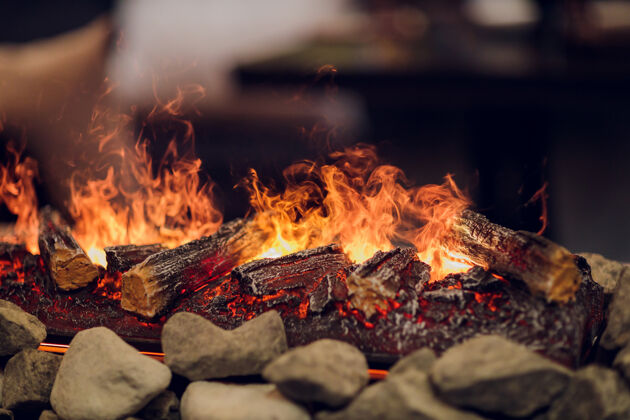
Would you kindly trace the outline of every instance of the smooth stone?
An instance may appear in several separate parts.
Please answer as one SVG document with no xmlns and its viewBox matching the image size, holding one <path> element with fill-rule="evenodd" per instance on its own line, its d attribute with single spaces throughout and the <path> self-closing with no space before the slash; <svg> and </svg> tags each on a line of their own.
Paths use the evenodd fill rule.
<svg viewBox="0 0 630 420">
<path fill-rule="evenodd" d="M 620 351 L 616 356 L 613 362 L 613 366 L 625 377 L 628 382 L 630 382 L 630 343 Z"/>
<path fill-rule="evenodd" d="M 553 404 L 546 416 L 546 420 L 561 420 L 565 419 L 580 420 L 615 420 L 630 419 L 630 391 L 623 379 L 616 371 L 598 365 L 590 365 L 576 372 L 569 383 L 566 390 Z"/>
<path fill-rule="evenodd" d="M 586 259 L 590 267 L 593 280 L 603 287 L 605 294 L 609 295 L 613 293 L 620 278 L 623 272 L 627 267 L 626 265 L 618 261 L 610 260 L 599 254 L 593 253 L 578 253 Z"/>
<path fill-rule="evenodd" d="M 72 340 L 68 349 L 64 356 L 51 392 L 51 403 L 54 410 L 64 420 L 78 420 L 87 419 L 100 420 L 117 419 L 132 415 L 148 404 L 151 400 L 167 388 L 171 379 L 171 372 L 165 365 L 149 357 L 142 355 L 134 348 L 125 342 L 112 331 L 104 327 L 98 327 L 79 332 Z"/>
<path fill-rule="evenodd" d="M 231 331 L 222 329 L 199 315 L 186 312 L 175 313 L 165 324 L 162 333 L 162 345 L 165 355 L 165 363 L 172 371 L 193 381 L 207 379 L 260 374 L 267 364 L 287 350 L 287 341 L 283 322 L 277 311 L 268 311 Z"/>
<path fill-rule="evenodd" d="M 418 350 L 417 350 L 404 357 L 394 364 L 389 370 L 389 375 L 403 373 L 407 371 L 419 371 L 427 373 L 429 372 L 433 364 L 437 359 L 435 353 L 429 348 L 423 348 Z"/>
<path fill-rule="evenodd" d="M 608 310 L 607 325 L 600 341 L 600 346 L 607 350 L 613 351 L 624 347 L 630 343 L 630 269 L 625 269 L 622 273 L 616 287 L 610 304 Z"/>
<path fill-rule="evenodd" d="M 315 416 L 317 420 L 390 420 L 407 419 L 440 420 L 479 420 L 483 418 L 474 413 L 462 411 L 445 403 L 435 396 L 426 373 L 416 370 L 408 370 L 388 377 L 384 380 L 367 387 L 344 409 L 334 412 L 322 411 Z"/>
<path fill-rule="evenodd" d="M 148 403 L 141 411 L 137 413 L 137 417 L 147 420 L 169 420 L 174 418 L 178 418 L 179 401 L 176 395 L 173 391 L 167 390 L 161 393 Z"/>
<path fill-rule="evenodd" d="M 4 374 L 4 384 L 2 394 L 2 407 L 14 411 L 26 410 L 39 412 L 49 404 L 52 387 L 62 359 L 62 356 L 32 349 L 26 349 L 12 357 L 6 364 Z"/>
<path fill-rule="evenodd" d="M 473 338 L 449 349 L 431 367 L 430 378 L 439 396 L 447 402 L 457 406 L 476 409 L 480 411 L 517 417 L 525 417 L 550 404 L 567 386 L 572 372 L 568 369 L 545 358 L 523 346 L 499 336 L 486 335 Z"/>
<path fill-rule="evenodd" d="M 213 382 L 192 382 L 184 392 L 181 402 L 181 420 L 248 420 L 252 419 L 265 420 L 307 420 L 311 417 L 305 409 L 287 399 L 272 385 L 231 385 Z"/>
<path fill-rule="evenodd" d="M 42 411 L 39 417 L 39 420 L 59 420 L 59 417 L 51 410 L 45 410 L 43 411 Z"/>
<path fill-rule="evenodd" d="M 344 342 L 328 339 L 322 339 L 307 345 L 298 347 L 290 350 L 270 363 L 263 371 L 263 377 L 270 382 L 275 384 L 282 393 L 293 400 L 304 402 L 318 402 L 334 407 L 346 404 L 366 386 L 369 380 L 368 365 L 364 355 L 355 347 Z"/>
<path fill-rule="evenodd" d="M 24 349 L 36 349 L 45 338 L 47 334 L 45 326 L 34 316 L 26 312 L 16 305 L 6 300 L 0 300 L 0 356 L 13 355 Z"/>
</svg>

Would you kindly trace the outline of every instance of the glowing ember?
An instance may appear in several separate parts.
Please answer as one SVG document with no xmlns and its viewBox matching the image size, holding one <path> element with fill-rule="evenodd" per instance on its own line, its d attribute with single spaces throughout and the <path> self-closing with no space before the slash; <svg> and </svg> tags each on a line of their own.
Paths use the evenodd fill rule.
<svg viewBox="0 0 630 420">
<path fill-rule="evenodd" d="M 451 220 L 469 206 L 469 201 L 448 174 L 443 185 L 410 186 L 401 170 L 393 166 L 380 164 L 374 146 L 358 145 L 332 154 L 333 164 L 323 164 L 307 161 L 294 164 L 284 171 L 286 186 L 282 192 L 263 185 L 254 169 L 245 185 L 250 195 L 250 202 L 256 213 L 254 219 L 256 228 L 269 233 L 269 240 L 262 244 L 256 258 L 280 256 L 334 242 L 340 243 L 353 262 L 362 262 L 379 250 L 390 250 L 397 243 L 413 244 L 419 250 L 419 258 L 432 266 L 432 280 L 441 279 L 447 274 L 467 271 L 473 264 L 450 250 L 447 237 Z"/>
</svg>

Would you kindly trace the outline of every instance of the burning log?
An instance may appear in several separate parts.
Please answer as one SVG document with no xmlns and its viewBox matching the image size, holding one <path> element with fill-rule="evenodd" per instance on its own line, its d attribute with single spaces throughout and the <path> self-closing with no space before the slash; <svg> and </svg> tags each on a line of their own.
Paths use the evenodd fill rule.
<svg viewBox="0 0 630 420">
<path fill-rule="evenodd" d="M 72 235 L 68 226 L 58 213 L 47 207 L 41 212 L 38 242 L 42 258 L 58 288 L 65 290 L 74 290 L 85 286 L 94 280 L 99 274 L 98 268 L 94 265 Z"/>
<path fill-rule="evenodd" d="M 112 246 L 104 248 L 107 262 L 107 269 L 110 274 L 118 272 L 122 273 L 127 271 L 136 265 L 142 262 L 148 257 L 152 255 L 165 250 L 166 248 L 160 244 L 151 244 L 149 245 L 126 245 Z"/>
<path fill-rule="evenodd" d="M 548 301 L 566 302 L 572 299 L 579 288 L 582 278 L 576 265 L 574 255 L 565 248 L 541 236 L 525 231 L 515 231 L 492 223 L 481 214 L 466 210 L 455 221 L 452 227 L 454 237 L 457 246 L 456 250 L 476 264 L 483 266 L 500 274 L 520 279 L 525 282 L 532 293 L 545 296 Z"/>
<path fill-rule="evenodd" d="M 239 281 L 248 292 L 256 296 L 275 293 L 281 290 L 292 289 L 316 284 L 326 275 L 342 269 L 351 264 L 339 245 L 331 244 L 298 252 L 278 258 L 265 258 L 241 265 L 232 271 L 232 275 Z"/>
<path fill-rule="evenodd" d="M 346 300 L 348 296 L 348 289 L 345 280 L 351 267 L 347 267 L 349 268 L 342 271 L 344 272 L 336 272 L 327 274 L 316 287 L 308 296 L 309 300 L 309 310 L 315 313 L 319 313 L 323 311 L 330 302 L 342 302 Z"/>
<path fill-rule="evenodd" d="M 151 318 L 161 313 L 179 296 L 215 280 L 228 273 L 242 257 L 244 239 L 251 230 L 248 226 L 248 222 L 242 219 L 237 219 L 221 226 L 215 234 L 188 243 L 173 249 L 165 250 L 152 255 L 122 275 L 122 297 L 121 304 L 124 309 Z"/>
<path fill-rule="evenodd" d="M 397 248 L 388 252 L 379 251 L 371 258 L 363 263 L 352 273 L 346 278 L 351 302 L 354 307 L 363 311 L 369 319 L 376 311 L 376 307 L 382 305 L 385 300 L 395 298 L 397 293 L 401 288 L 406 290 L 411 295 L 415 296 L 416 288 L 430 279 L 430 266 L 418 260 L 416 248 Z"/>
</svg>

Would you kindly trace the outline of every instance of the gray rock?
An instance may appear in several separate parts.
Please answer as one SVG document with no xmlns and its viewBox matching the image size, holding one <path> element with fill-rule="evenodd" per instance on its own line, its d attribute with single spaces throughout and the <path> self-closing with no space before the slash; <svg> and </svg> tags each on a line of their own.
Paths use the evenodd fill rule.
<svg viewBox="0 0 630 420">
<path fill-rule="evenodd" d="M 429 348 L 423 348 L 413 352 L 401 359 L 390 368 L 389 375 L 398 374 L 408 371 L 419 371 L 428 373 L 431 367 L 437 358 L 434 352 Z"/>
<path fill-rule="evenodd" d="M 454 405 L 477 409 L 481 411 L 519 417 L 527 416 L 550 404 L 568 384 L 571 375 L 571 371 L 545 358 L 521 345 L 498 336 L 489 335 L 476 337 L 449 349 L 432 366 L 430 374 L 431 380 L 441 398 Z"/>
<path fill-rule="evenodd" d="M 39 417 L 39 420 L 59 420 L 59 417 L 51 410 L 45 410 L 43 411 L 42 411 Z"/>
<path fill-rule="evenodd" d="M 212 382 L 193 382 L 186 388 L 181 401 L 181 420 L 248 420 L 252 419 L 265 420 L 307 420 L 311 417 L 303 408 L 287 399 L 271 385 L 230 385 Z"/>
<path fill-rule="evenodd" d="M 565 419 L 580 420 L 621 420 L 630 418 L 630 390 L 616 371 L 601 366 L 592 365 L 580 370 L 572 377 L 566 390 L 553 404 L 547 414 L 547 420 L 561 420 Z"/>
<path fill-rule="evenodd" d="M 263 371 L 263 377 L 270 382 L 274 383 L 283 394 L 296 401 L 309 402 L 319 402 L 335 407 L 348 403 L 369 381 L 368 365 L 364 355 L 355 347 L 344 342 L 328 339 L 322 339 L 305 346 L 298 347 L 290 350 L 270 363 Z"/>
<path fill-rule="evenodd" d="M 2 404 L 3 408 L 15 411 L 24 409 L 40 411 L 48 405 L 51 391 L 62 357 L 58 355 L 32 349 L 26 349 L 12 357 L 7 363 L 5 367 L 2 397 Z"/>
<path fill-rule="evenodd" d="M 622 375 L 626 378 L 626 380 L 630 381 L 630 345 L 625 346 L 616 356 L 613 362 L 613 366 L 620 371 Z"/>
<path fill-rule="evenodd" d="M 34 316 L 24 311 L 18 306 L 8 301 L 0 300 L 0 356 L 13 355 L 24 349 L 31 348 L 35 350 L 47 335 L 45 326 Z"/>
<path fill-rule="evenodd" d="M 276 311 L 268 311 L 231 331 L 222 329 L 201 316 L 185 312 L 176 313 L 165 324 L 162 333 L 162 345 L 165 355 L 165 362 L 174 372 L 187 378 L 192 381 L 233 376 L 259 374 L 268 363 L 287 350 L 286 336 L 282 319 Z"/>
<path fill-rule="evenodd" d="M 171 372 L 165 365 L 140 353 L 121 339 L 112 331 L 103 326 L 79 332 L 73 339 L 68 350 L 64 356 L 51 392 L 51 403 L 54 410 L 63 420 L 86 419 L 118 419 L 134 414 L 165 389 L 170 384 Z"/>
<path fill-rule="evenodd" d="M 4 409 L 0 409 L 0 420 L 14 420 L 14 415 L 12 411 Z"/>
<path fill-rule="evenodd" d="M 137 415 L 139 418 L 147 420 L 171 420 L 179 418 L 179 401 L 176 395 L 173 391 L 167 390 L 158 395 L 145 406 Z"/>
<path fill-rule="evenodd" d="M 612 351 L 621 348 L 630 343 L 630 269 L 625 269 L 622 273 L 616 287 L 608 310 L 607 325 L 599 344 L 604 348 Z"/>
<path fill-rule="evenodd" d="M 626 264 L 612 260 L 610 260 L 599 254 L 593 253 L 578 253 L 586 259 L 590 266 L 593 280 L 604 288 L 604 294 L 612 294 L 623 272 L 626 268 Z"/>
<path fill-rule="evenodd" d="M 448 405 L 436 397 L 432 389 L 426 373 L 415 370 L 408 370 L 388 377 L 384 380 L 369 386 L 344 409 L 336 412 L 321 412 L 316 415 L 317 420 L 391 420 L 406 419 L 439 420 L 478 420 L 482 418 L 473 413 L 463 411 Z"/>
</svg>

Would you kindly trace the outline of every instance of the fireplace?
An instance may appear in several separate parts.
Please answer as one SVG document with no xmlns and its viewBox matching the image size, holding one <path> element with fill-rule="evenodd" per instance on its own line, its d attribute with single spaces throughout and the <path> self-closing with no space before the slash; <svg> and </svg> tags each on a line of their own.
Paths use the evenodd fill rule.
<svg viewBox="0 0 630 420">
<path fill-rule="evenodd" d="M 468 194 L 447 174 L 441 184 L 413 185 L 400 168 L 383 161 L 374 145 L 321 145 L 319 158 L 294 162 L 283 170 L 282 184 L 267 182 L 254 168 L 235 186 L 249 198 L 249 208 L 241 216 L 224 221 L 216 186 L 202 171 L 202 162 L 194 155 L 194 123 L 185 117 L 204 91 L 198 85 L 179 87 L 175 99 L 159 100 L 147 113 L 133 107 L 126 113 L 98 103 L 83 142 L 92 152 L 67 181 L 71 192 L 66 206 L 39 206 L 35 183 L 37 163 L 12 144 L 6 149 L 7 163 L 2 166 L 2 198 L 17 219 L 0 242 L 0 324 L 13 348 L 8 349 L 3 407 L 19 418 L 204 418 L 215 412 L 227 415 L 239 407 L 241 419 L 259 414 L 274 418 L 556 418 L 575 409 L 570 403 L 585 391 L 595 396 L 581 402 L 594 416 L 630 413 L 630 392 L 621 377 L 629 376 L 625 335 L 628 323 L 625 286 L 630 272 L 623 264 L 607 261 L 615 270 L 601 270 L 599 260 L 572 254 L 567 248 L 544 237 L 547 221 L 545 186 L 530 201 L 542 200 L 541 228 L 539 232 L 516 231 L 494 223 L 478 211 Z M 153 149 L 156 137 L 169 137 L 158 160 Z M 252 401 L 253 412 L 232 401 Z M 226 406 L 208 405 L 208 400 L 225 400 Z M 589 262 L 598 261 L 595 279 Z"/>
<path fill-rule="evenodd" d="M 160 418 L 176 415 L 181 397 L 183 418 L 195 418 L 213 408 L 204 405 L 209 394 L 259 399 L 262 405 L 282 395 L 282 405 L 267 408 L 270 413 L 289 411 L 294 418 L 359 416 L 374 400 L 393 405 L 407 391 L 428 399 L 422 409 L 398 404 L 406 416 L 424 410 L 438 410 L 435 418 L 475 418 L 479 415 L 527 417 L 544 411 L 561 412 L 569 391 L 585 381 L 596 388 L 603 375 L 618 385 L 618 374 L 583 371 L 582 366 L 611 357 L 598 347 L 611 291 L 594 281 L 588 261 L 540 234 L 503 228 L 472 209 L 472 203 L 449 174 L 443 184 L 415 187 L 406 181 L 401 170 L 381 162 L 373 146 L 359 144 L 331 152 L 328 161 L 302 161 L 286 169 L 284 190 L 265 185 L 254 170 L 240 185 L 249 193 L 252 212 L 225 222 L 210 201 L 212 185 L 200 183 L 198 161 L 178 154 L 174 141 L 157 171 L 153 173 L 145 139 L 132 151 L 121 148 L 118 157 L 136 153 L 130 161 L 123 159 L 97 171 L 89 169 L 72 178 L 70 217 L 51 207 L 38 208 L 31 189 L 23 188 L 18 223 L 0 247 L 0 298 L 11 314 L 23 310 L 45 329 L 47 337 L 36 352 L 27 348 L 12 358 L 8 368 L 13 381 L 23 381 L 16 367 L 30 364 L 48 375 L 43 398 L 9 396 L 5 406 L 20 416 L 51 408 L 65 418 L 110 417 L 161 410 Z M 476 383 L 465 386 L 449 382 L 459 375 L 449 366 L 468 356 L 489 364 L 483 353 L 506 359 L 495 378 L 477 377 L 462 364 L 461 372 Z M 77 392 L 102 394 L 97 382 L 127 390 L 132 401 L 120 400 L 119 408 L 77 401 Z M 22 158 L 16 154 L 7 179 L 28 183 Z M 179 129 L 191 126 L 171 110 L 157 107 L 154 112 L 167 112 Z M 477 394 L 482 402 L 491 392 L 502 397 L 483 405 L 463 396 Z M 521 391 L 535 377 L 541 393 Z M 124 171 L 136 177 L 130 193 Z M 263 379 L 276 386 L 242 384 Z M 143 383 L 129 390 L 126 381 Z M 509 389 L 518 389 L 523 398 L 510 394 Z M 63 359 L 49 359 L 53 353 L 64 354 Z M 508 363 L 511 354 L 523 363 Z M 151 365 L 146 356 L 164 362 Z"/>
</svg>

